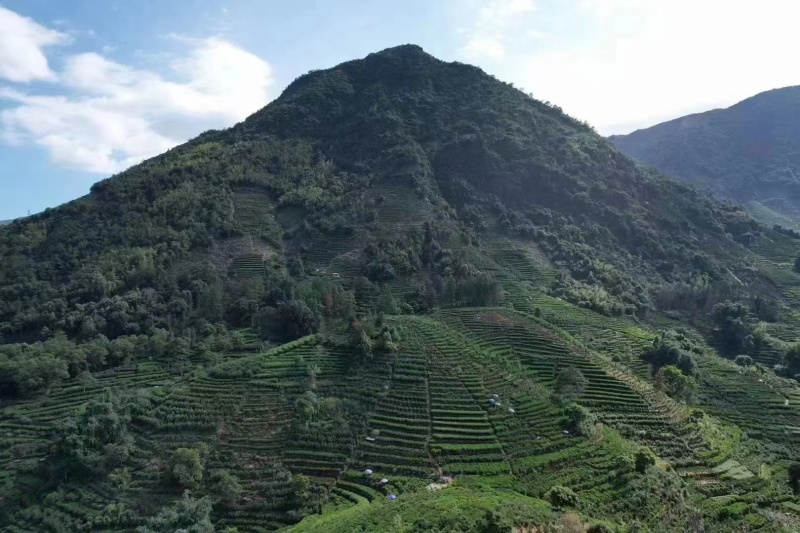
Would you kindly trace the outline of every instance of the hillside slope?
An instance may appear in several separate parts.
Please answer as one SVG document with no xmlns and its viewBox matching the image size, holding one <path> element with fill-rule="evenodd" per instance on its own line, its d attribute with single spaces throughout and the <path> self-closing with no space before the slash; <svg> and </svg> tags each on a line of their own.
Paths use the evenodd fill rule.
<svg viewBox="0 0 800 533">
<path fill-rule="evenodd" d="M 160 283 L 159 274 L 175 267 L 192 252 L 216 248 L 215 274 L 227 263 L 234 271 L 267 256 L 284 265 L 289 258 L 311 270 L 330 266 L 379 279 L 421 269 L 394 257 L 388 247 L 413 233 L 408 221 L 434 221 L 441 232 L 474 246 L 480 240 L 473 234 L 487 232 L 536 241 L 549 256 L 583 282 L 591 276 L 608 296 L 592 305 L 630 312 L 652 306 L 650 290 L 656 283 L 690 283 L 698 275 L 721 278 L 719 261 L 745 277 L 741 246 L 755 239 L 756 225 L 742 211 L 715 203 L 695 191 L 639 169 L 584 125 L 467 65 L 442 63 L 413 46 L 392 49 L 330 70 L 310 73 L 291 84 L 279 99 L 231 130 L 209 133 L 93 187 L 90 196 L 8 226 L 0 236 L 4 264 L 0 274 L 4 295 L 0 318 L 4 334 L 26 339 L 48 325 L 37 312 L 30 313 L 31 297 L 14 291 L 30 282 L 57 307 L 49 317 L 66 314 L 75 303 Z M 364 255 L 364 242 L 376 244 Z"/>
<path fill-rule="evenodd" d="M 779 212 L 797 217 L 800 213 L 800 194 L 797 189 L 800 179 L 800 87 L 787 87 L 758 94 L 728 108 L 690 115 L 625 135 L 612 136 L 609 140 L 625 153 L 641 161 L 656 167 L 668 175 L 699 186 L 740 203 L 757 202 Z"/>
<path fill-rule="evenodd" d="M 740 207 L 721 203 L 629 160 L 591 128 L 468 65 L 442 62 L 409 44 L 299 77 L 277 100 L 229 130 L 213 131 L 93 186 L 89 196 L 0 228 L 0 526 L 10 531 L 173 531 L 177 529 L 267 531 L 297 525 L 298 531 L 504 530 L 503 526 L 542 526 L 572 520 L 615 527 L 633 523 L 661 529 L 727 531 L 744 521 L 753 530 L 796 531 L 798 504 L 791 475 L 800 445 L 800 389 L 787 377 L 800 372 L 800 349 L 790 345 L 800 331 L 800 278 L 792 269 L 798 236 L 760 227 Z"/>
</svg>

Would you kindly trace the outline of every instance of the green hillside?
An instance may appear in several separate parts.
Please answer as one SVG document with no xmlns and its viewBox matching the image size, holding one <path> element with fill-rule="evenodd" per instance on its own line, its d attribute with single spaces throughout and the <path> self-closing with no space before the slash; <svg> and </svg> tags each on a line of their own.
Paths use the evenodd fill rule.
<svg viewBox="0 0 800 533">
<path fill-rule="evenodd" d="M 512 531 L 796 531 L 800 526 L 800 389 L 794 376 L 800 375 L 800 276 L 793 269 L 800 242 L 796 233 L 759 226 L 740 206 L 725 204 L 636 164 L 584 124 L 469 65 L 442 62 L 409 44 L 297 78 L 276 101 L 229 130 L 213 131 L 94 186 L 89 196 L 0 228 L 0 528 L 9 532 L 70 531 Z"/>
<path fill-rule="evenodd" d="M 796 220 L 800 213 L 800 197 L 797 192 L 800 167 L 800 87 L 787 87 L 761 93 L 726 109 L 722 109 L 686 116 L 626 135 L 613 136 L 609 139 L 623 152 L 643 162 L 656 167 L 668 175 L 700 186 L 721 196 L 743 203 L 755 202 Z M 764 209 L 752 210 L 753 215 L 766 224 L 774 217 L 759 218 Z"/>
</svg>

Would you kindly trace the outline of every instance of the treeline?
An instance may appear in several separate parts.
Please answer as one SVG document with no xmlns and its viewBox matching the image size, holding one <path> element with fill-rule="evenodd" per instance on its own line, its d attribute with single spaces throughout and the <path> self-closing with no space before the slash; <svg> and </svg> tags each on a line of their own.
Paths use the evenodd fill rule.
<svg viewBox="0 0 800 533">
<path fill-rule="evenodd" d="M 158 328 L 148 335 L 127 335 L 111 340 L 101 334 L 87 341 L 70 340 L 61 332 L 51 338 L 33 343 L 17 343 L 0 345 L 0 398 L 25 398 L 44 392 L 54 385 L 64 380 L 107 369 L 149 360 L 165 361 L 174 368 L 187 367 L 191 361 L 210 364 L 216 362 L 219 353 L 242 347 L 244 340 L 238 333 L 229 333 L 223 324 L 208 324 L 193 338 L 175 335 Z"/>
<path fill-rule="evenodd" d="M 151 359 L 165 362 L 168 367 L 183 368 L 192 362 L 213 364 L 221 353 L 241 347 L 242 341 L 237 328 L 251 328 L 266 341 L 286 342 L 321 330 L 338 331 L 359 320 L 362 312 L 395 314 L 426 312 L 440 306 L 482 306 L 500 303 L 503 289 L 495 279 L 471 266 L 463 252 L 456 253 L 441 244 L 454 237 L 427 224 L 394 240 L 379 240 L 365 246 L 364 272 L 372 277 L 358 276 L 346 290 L 341 280 L 326 276 L 307 275 L 298 256 L 290 256 L 284 263 L 278 256 L 265 261 L 263 275 L 242 279 L 231 279 L 208 261 L 180 262 L 151 276 L 153 286 L 115 294 L 100 271 L 76 277 L 70 285 L 73 296 L 55 298 L 4 324 L 8 342 L 0 347 L 0 396 L 11 398 L 29 397 L 45 391 L 62 380 L 75 377 L 85 371 L 94 372 Z M 384 284 L 399 275 L 417 280 L 416 288 L 397 296 Z M 366 302 L 364 309 L 357 302 Z"/>
</svg>

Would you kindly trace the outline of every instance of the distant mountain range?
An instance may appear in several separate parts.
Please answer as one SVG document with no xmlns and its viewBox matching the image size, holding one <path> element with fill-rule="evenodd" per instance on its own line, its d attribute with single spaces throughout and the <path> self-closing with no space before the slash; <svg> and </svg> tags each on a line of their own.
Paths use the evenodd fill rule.
<svg viewBox="0 0 800 533">
<path fill-rule="evenodd" d="M 755 216 L 768 223 L 767 214 L 776 219 L 780 218 L 778 213 L 800 218 L 800 85 L 761 93 L 725 109 L 719 109 L 683 117 L 625 135 L 612 136 L 609 140 L 629 156 L 656 167 L 668 175 L 700 186 L 719 195 L 748 205 Z"/>
</svg>

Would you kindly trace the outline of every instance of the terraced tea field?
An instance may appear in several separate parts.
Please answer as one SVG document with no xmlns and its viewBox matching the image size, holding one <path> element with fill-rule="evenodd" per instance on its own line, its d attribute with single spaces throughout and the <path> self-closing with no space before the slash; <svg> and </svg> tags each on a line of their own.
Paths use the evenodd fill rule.
<svg viewBox="0 0 800 533">
<path fill-rule="evenodd" d="M 575 309 L 564 316 L 562 302 L 539 294 L 529 305 L 539 309 L 540 319 L 516 309 L 447 309 L 431 317 L 397 316 L 386 319 L 403 333 L 398 353 L 378 353 L 361 365 L 349 349 L 325 345 L 312 336 L 260 353 L 256 344 L 216 366 L 188 374 L 172 373 L 157 361 L 98 375 L 90 387 L 75 383 L 53 390 L 46 400 L 8 407 L 1 412 L 0 484 L 24 488 L 26 460 L 47 453 L 55 426 L 87 402 L 110 391 L 135 391 L 149 398 L 149 409 L 134 422 L 137 453 L 130 483 L 122 492 L 101 479 L 87 487 L 65 482 L 65 499 L 38 502 L 13 517 L 11 531 L 29 531 L 32 523 L 41 531 L 58 531 L 64 523 L 79 530 L 91 514 L 110 499 L 134 498 L 154 511 L 180 495 L 182 489 L 163 483 L 167 460 L 176 449 L 206 443 L 206 470 L 225 469 L 238 478 L 243 495 L 236 505 L 214 508 L 214 520 L 221 525 L 251 532 L 276 530 L 296 522 L 293 478 L 304 474 L 329 505 L 339 508 L 385 500 L 389 494 L 403 495 L 444 476 L 457 481 L 477 477 L 541 498 L 556 484 L 574 490 L 586 511 L 612 509 L 638 475 L 628 459 L 639 446 L 647 446 L 687 483 L 688 496 L 706 512 L 715 513 L 734 505 L 755 502 L 766 483 L 757 470 L 731 458 L 735 446 L 716 420 L 739 424 L 753 438 L 777 441 L 800 436 L 800 391 L 784 382 L 761 383 L 742 374 L 737 367 L 718 361 L 701 361 L 704 385 L 711 392 L 699 402 L 710 417 L 703 427 L 689 417 L 689 410 L 654 389 L 647 367 L 630 372 L 634 354 L 652 338 L 647 330 L 624 319 L 612 319 Z M 588 382 L 577 402 L 591 411 L 598 421 L 589 434 L 575 434 L 565 413 L 550 397 L 555 373 L 568 366 L 579 369 Z M 346 408 L 335 424 L 307 423 L 298 414 L 298 400 L 309 393 Z M 628 511 L 619 508 L 618 520 L 625 521 Z M 601 344 L 584 343 L 599 337 Z M 615 359 L 608 352 L 629 357 Z"/>
<path fill-rule="evenodd" d="M 263 275 L 265 271 L 265 266 L 264 261 L 261 255 L 256 253 L 250 253 L 241 255 L 234 258 L 230 267 L 230 273 L 232 277 L 241 278 L 258 277 Z"/>
<path fill-rule="evenodd" d="M 233 202 L 234 216 L 248 234 L 257 236 L 262 232 L 266 233 L 278 227 L 275 218 L 273 210 L 273 203 L 265 192 L 257 189 L 243 189 L 233 193 Z"/>
<path fill-rule="evenodd" d="M 756 438 L 763 438 L 782 443 L 791 442 L 796 444 L 800 442 L 800 395 L 795 384 L 788 381 L 775 378 L 763 378 L 756 374 L 743 372 L 736 366 L 717 361 L 706 361 L 702 364 L 704 393 L 707 410 L 722 419 L 738 426 L 750 436 Z"/>
<path fill-rule="evenodd" d="M 506 276 L 517 281 L 526 283 L 540 289 L 548 287 L 554 280 L 556 271 L 541 251 L 536 246 L 529 243 L 515 242 L 506 239 L 494 241 L 485 246 L 495 264 L 482 265 L 485 270 L 497 272 L 503 271 Z"/>
<path fill-rule="evenodd" d="M 415 191 L 408 178 L 403 178 L 409 181 L 404 185 L 402 178 L 389 180 L 380 187 L 380 193 L 377 197 L 377 211 L 381 226 L 380 232 L 386 235 L 393 235 L 393 230 L 398 227 L 406 227 L 410 224 L 421 224 L 425 219 L 427 208 L 426 201 L 422 199 L 421 195 Z"/>
<path fill-rule="evenodd" d="M 470 440 L 460 439 L 447 451 L 457 450 L 460 457 L 471 457 L 462 474 L 477 473 L 487 476 L 509 474 L 526 489 L 541 496 L 554 484 L 568 484 L 587 501 L 610 502 L 615 494 L 608 477 L 625 476 L 604 438 L 590 439 L 565 432 L 569 424 L 558 408 L 554 406 L 536 383 L 544 370 L 531 366 L 530 354 L 521 354 L 513 343 L 510 350 L 496 348 L 507 345 L 508 337 L 501 339 L 493 335 L 493 342 L 476 341 L 434 323 L 420 321 L 416 334 L 428 340 L 440 364 L 455 368 L 448 398 L 461 399 L 454 410 L 461 416 L 470 416 L 469 424 L 461 424 Z M 546 343 L 538 344 L 541 351 L 564 361 L 572 358 L 572 354 L 558 346 Z M 483 419 L 471 414 L 471 404 L 486 412 L 489 429 Z M 488 401 L 495 393 L 501 400 L 501 405 L 492 406 Z M 469 396 L 459 393 L 462 384 L 469 392 Z M 461 313 L 460 320 L 470 315 L 469 310 Z M 519 367 L 527 371 L 528 377 L 518 372 Z M 453 316 L 444 319 L 452 324 Z"/>
<path fill-rule="evenodd" d="M 549 331 L 519 315 L 499 310 L 462 310 L 444 313 L 444 320 L 488 348 L 499 345 L 508 347 L 505 354 L 520 364 L 532 381 L 539 383 L 544 388 L 549 388 L 558 369 L 569 366 L 579 369 L 587 379 L 587 386 L 579 401 L 598 415 L 602 421 L 614 427 L 627 426 L 641 442 L 660 452 L 665 459 L 671 459 L 679 464 L 685 461 L 693 461 L 688 447 L 670 425 L 670 419 L 653 408 L 642 395 L 630 387 L 626 381 L 618 378 L 621 374 L 602 368 L 592 359 L 582 354 L 580 348 L 572 348 L 566 342 Z"/>
</svg>

